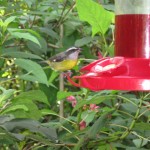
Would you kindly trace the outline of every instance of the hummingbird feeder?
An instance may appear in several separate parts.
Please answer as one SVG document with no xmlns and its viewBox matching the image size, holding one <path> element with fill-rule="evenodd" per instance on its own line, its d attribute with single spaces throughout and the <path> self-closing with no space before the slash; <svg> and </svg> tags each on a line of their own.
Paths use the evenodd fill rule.
<svg viewBox="0 0 150 150">
<path fill-rule="evenodd" d="M 68 79 L 73 85 L 90 89 L 94 91 L 105 90 L 119 90 L 142 91 L 150 91 L 150 0 L 115 0 L 115 14 L 116 12 L 115 21 L 115 57 L 111 58 L 110 57 L 102 58 L 91 63 L 84 67 L 80 70 L 82 74 L 79 76 L 72 77 L 76 79 L 80 82 L 76 83 L 68 77 Z"/>
</svg>

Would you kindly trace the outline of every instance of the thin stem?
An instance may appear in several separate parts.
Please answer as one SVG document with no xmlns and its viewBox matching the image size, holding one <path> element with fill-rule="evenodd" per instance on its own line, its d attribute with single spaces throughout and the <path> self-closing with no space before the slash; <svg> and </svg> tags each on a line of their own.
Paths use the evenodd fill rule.
<svg viewBox="0 0 150 150">
<path fill-rule="evenodd" d="M 149 108 L 150 107 L 150 103 L 149 105 L 143 106 L 143 108 Z"/>
<path fill-rule="evenodd" d="M 51 113 L 53 114 L 51 115 L 54 115 L 60 117 L 60 118 L 65 120 L 75 125 L 78 125 L 76 123 L 66 118 L 56 114 Z"/>
<path fill-rule="evenodd" d="M 61 126 L 61 127 L 70 133 L 72 133 L 70 130 L 63 126 Z M 74 137 L 78 140 L 81 140 L 76 136 Z"/>
<path fill-rule="evenodd" d="M 146 110 L 139 115 L 138 118 L 138 119 L 148 111 L 150 111 L 148 108 L 147 110 Z"/>
<path fill-rule="evenodd" d="M 63 12 L 61 15 L 61 17 L 58 22 L 57 27 L 58 27 L 63 23 L 66 18 L 66 17 L 74 8 L 76 3 L 74 2 L 73 4 L 65 14 L 64 13 L 64 11 L 66 7 L 66 2 L 64 8 L 62 12 Z M 64 16 L 62 15 L 64 14 Z M 67 0 L 66 1 L 67 3 Z"/>
<path fill-rule="evenodd" d="M 36 16 L 35 14 L 32 22 L 30 25 L 30 29 L 32 29 L 33 26 L 36 19 L 37 14 Z"/>
<path fill-rule="evenodd" d="M 118 110 L 117 111 L 126 115 L 132 118 L 134 118 L 134 116 L 124 111 Z"/>
<path fill-rule="evenodd" d="M 74 9 L 76 3 L 74 2 L 72 6 L 70 8 L 66 13 L 63 18 L 62 21 L 63 22 L 68 14 Z"/>
<path fill-rule="evenodd" d="M 116 124 L 109 124 L 109 125 L 118 127 L 126 129 L 129 129 L 125 126 L 124 126 Z"/>
<path fill-rule="evenodd" d="M 48 44 L 47 43 L 48 47 L 57 48 L 59 48 L 59 46 L 49 43 Z"/>
<path fill-rule="evenodd" d="M 59 110 L 60 122 L 62 119 L 60 118 L 64 118 L 64 100 L 61 100 L 60 103 Z M 60 73 L 59 82 L 59 89 L 60 91 L 64 91 L 64 80 L 63 73 Z"/>
<path fill-rule="evenodd" d="M 37 143 L 29 148 L 27 149 L 30 150 L 40 148 L 44 147 L 46 145 L 42 144 L 42 146 L 40 141 L 39 143 Z M 26 148 L 25 147 L 25 149 L 26 149 Z"/>
<path fill-rule="evenodd" d="M 108 47 L 109 48 L 111 48 L 113 46 L 114 42 L 114 33 L 112 29 L 112 41 Z M 105 58 L 109 52 L 107 50 L 104 55 Z"/>
<path fill-rule="evenodd" d="M 35 22 L 37 15 L 34 15 L 34 17 L 30 25 L 30 28 L 31 30 Z M 38 1 L 36 0 L 35 5 L 36 5 L 34 10 L 32 11 L 37 11 L 38 3 Z"/>
<path fill-rule="evenodd" d="M 142 99 L 141 97 L 140 102 L 138 106 L 138 108 L 135 115 L 133 120 L 130 125 L 128 129 L 124 132 L 120 138 L 120 139 L 124 139 L 125 138 L 129 135 L 137 120 L 140 112 L 141 106 L 142 108 L 143 98 Z"/>
<path fill-rule="evenodd" d="M 149 93 L 145 95 L 143 99 L 146 99 L 149 95 L 150 97 L 150 93 Z"/>
<path fill-rule="evenodd" d="M 82 58 L 77 59 L 80 61 L 85 61 L 92 62 L 96 60 L 94 59 L 90 59 Z"/>
<path fill-rule="evenodd" d="M 5 108 L 6 110 L 6 107 L 10 104 L 12 103 L 9 101 L 7 102 L 6 102 L 0 110 L 0 113 L 2 113 Z"/>
<path fill-rule="evenodd" d="M 60 91 L 64 91 L 64 76 L 63 72 L 60 73 L 59 82 L 59 89 Z M 64 117 L 64 100 L 61 100 L 60 103 L 59 111 L 59 115 L 62 117 Z M 62 44 L 60 44 L 62 48 L 63 43 L 63 39 L 64 33 L 63 25 L 60 25 L 60 42 Z M 61 122 L 61 117 L 60 120 Z"/>
<path fill-rule="evenodd" d="M 150 142 L 150 140 L 149 139 L 137 134 L 136 132 L 130 132 L 141 139 L 146 140 Z"/>
<path fill-rule="evenodd" d="M 57 146 L 64 146 L 73 147 L 77 144 L 71 144 L 73 143 L 69 144 L 54 144 Z"/>
<path fill-rule="evenodd" d="M 107 47 L 108 45 L 107 45 L 106 39 L 103 33 L 101 32 L 101 35 L 103 39 L 104 44 Z M 100 27 L 101 30 L 101 27 Z M 102 31 L 102 30 L 101 31 Z"/>
<path fill-rule="evenodd" d="M 122 99 L 131 103 L 136 106 L 137 106 L 135 103 L 128 99 L 122 96 L 118 95 L 116 96 Z"/>
<path fill-rule="evenodd" d="M 100 131 L 100 133 L 108 135 L 110 135 L 110 133 L 104 131 Z"/>
<path fill-rule="evenodd" d="M 7 40 L 10 35 L 11 34 L 6 34 L 8 35 L 5 35 L 3 40 L 2 41 L 1 45 L 3 45 L 6 40 Z"/>
<path fill-rule="evenodd" d="M 64 27 L 62 23 L 60 26 L 60 47 L 63 47 L 63 43 L 64 31 Z"/>
<path fill-rule="evenodd" d="M 81 120 L 84 121 L 85 121 L 85 120 L 88 116 L 88 114 Z"/>
<path fill-rule="evenodd" d="M 68 0 L 66 0 L 64 4 L 63 11 L 62 9 L 61 15 L 58 21 L 57 27 L 60 25 L 63 17 L 64 12 L 66 8 Z"/>
<path fill-rule="evenodd" d="M 110 142 L 109 146 L 110 144 L 110 150 L 113 150 L 113 148 Z"/>
</svg>

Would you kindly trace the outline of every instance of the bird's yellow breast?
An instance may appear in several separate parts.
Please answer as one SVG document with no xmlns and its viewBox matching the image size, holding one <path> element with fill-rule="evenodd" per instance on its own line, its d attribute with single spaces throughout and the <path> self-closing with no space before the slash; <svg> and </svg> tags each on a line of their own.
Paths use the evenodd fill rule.
<svg viewBox="0 0 150 150">
<path fill-rule="evenodd" d="M 77 60 L 63 60 L 65 61 L 57 62 L 52 62 L 49 64 L 54 70 L 59 71 L 64 71 L 72 69 L 77 63 Z"/>
</svg>

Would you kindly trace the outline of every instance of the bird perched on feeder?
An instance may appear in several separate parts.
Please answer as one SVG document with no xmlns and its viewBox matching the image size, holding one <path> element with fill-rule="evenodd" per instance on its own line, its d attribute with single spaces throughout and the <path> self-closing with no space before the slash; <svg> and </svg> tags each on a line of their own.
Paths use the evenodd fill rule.
<svg viewBox="0 0 150 150">
<path fill-rule="evenodd" d="M 57 54 L 54 56 L 53 56 L 47 60 L 45 61 L 41 61 L 47 63 L 53 70 L 60 71 L 66 71 L 71 69 L 77 64 L 79 52 L 81 51 L 81 48 L 76 47 L 73 47 L 69 48 L 65 51 Z"/>
</svg>

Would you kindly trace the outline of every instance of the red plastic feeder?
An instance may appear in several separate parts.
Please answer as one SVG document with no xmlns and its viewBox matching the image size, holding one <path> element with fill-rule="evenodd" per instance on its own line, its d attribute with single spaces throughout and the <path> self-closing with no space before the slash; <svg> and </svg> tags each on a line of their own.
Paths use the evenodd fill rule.
<svg viewBox="0 0 150 150">
<path fill-rule="evenodd" d="M 88 88 L 95 91 L 104 90 L 116 90 L 149 91 L 150 89 L 150 0 L 115 0 L 116 12 L 115 36 L 115 56 L 117 57 L 111 58 L 104 58 L 97 60 L 86 66 L 81 69 L 82 75 L 78 76 L 74 76 L 75 79 L 80 80 L 78 84 L 74 82 L 68 77 L 68 80 L 74 85 L 80 87 Z"/>
</svg>

